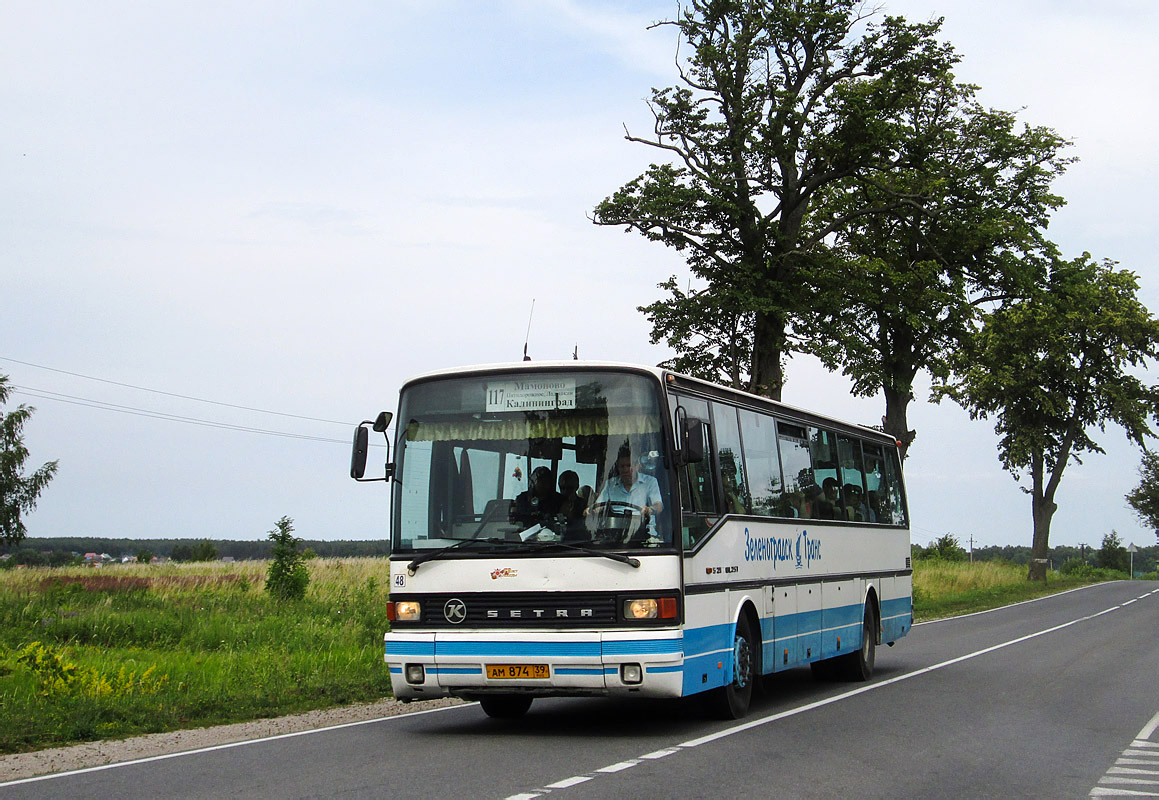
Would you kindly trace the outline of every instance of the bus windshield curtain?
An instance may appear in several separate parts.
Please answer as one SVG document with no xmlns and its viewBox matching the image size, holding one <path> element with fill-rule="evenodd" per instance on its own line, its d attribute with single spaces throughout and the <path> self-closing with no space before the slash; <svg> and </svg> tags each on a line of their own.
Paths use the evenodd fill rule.
<svg viewBox="0 0 1159 800">
<path fill-rule="evenodd" d="M 431 422 L 410 421 L 406 429 L 406 440 L 411 441 L 492 441 L 575 437 L 583 435 L 603 435 L 607 436 L 651 434 L 660 431 L 660 419 L 653 415 L 615 415 L 617 416 L 579 417 L 571 416 L 540 419 L 459 420 Z"/>
</svg>

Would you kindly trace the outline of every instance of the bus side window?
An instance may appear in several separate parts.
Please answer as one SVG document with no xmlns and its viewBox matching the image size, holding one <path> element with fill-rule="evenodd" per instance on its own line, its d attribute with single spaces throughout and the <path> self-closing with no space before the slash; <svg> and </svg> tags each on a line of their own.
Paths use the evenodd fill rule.
<svg viewBox="0 0 1159 800">
<path fill-rule="evenodd" d="M 905 503 L 902 493 L 901 471 L 896 448 L 887 448 L 885 453 L 886 501 L 889 517 L 885 522 L 901 526 L 907 524 Z"/>
<path fill-rule="evenodd" d="M 821 490 L 814 480 L 807 428 L 778 421 L 777 427 L 782 470 L 784 478 L 784 490 L 779 500 L 778 516 L 812 518 L 816 516 L 814 507 Z"/>
<path fill-rule="evenodd" d="M 688 549 L 705 536 L 708 530 L 707 516 L 716 513 L 715 489 L 712 462 L 712 446 L 707 446 L 704 460 L 684 465 L 680 471 L 680 479 L 683 537 L 684 548 Z M 683 396 L 673 396 L 673 405 L 680 404 L 687 416 L 703 420 L 705 424 L 707 442 L 711 444 L 713 439 L 707 402 L 701 399 Z"/>
<path fill-rule="evenodd" d="M 718 402 L 713 402 L 713 416 L 717 453 L 724 504 L 724 514 L 747 514 L 748 503 L 747 496 L 747 485 L 742 452 L 741 435 L 735 408 Z"/>
<path fill-rule="evenodd" d="M 839 476 L 836 446 L 836 438 L 832 432 L 822 429 L 810 428 L 810 448 L 812 456 L 813 479 L 821 489 L 821 494 L 814 507 L 814 517 L 824 519 L 844 519 L 844 507 Z"/>
<path fill-rule="evenodd" d="M 744 460 L 750 498 L 750 514 L 765 516 L 794 516 L 779 505 L 783 489 L 777 445 L 775 422 L 773 418 L 742 408 L 739 415 L 743 444 Z"/>
<path fill-rule="evenodd" d="M 866 502 L 861 445 L 860 441 L 843 436 L 837 436 L 838 454 L 839 482 L 841 486 L 841 493 L 845 503 L 844 518 L 850 521 L 868 521 L 870 516 Z"/>
</svg>

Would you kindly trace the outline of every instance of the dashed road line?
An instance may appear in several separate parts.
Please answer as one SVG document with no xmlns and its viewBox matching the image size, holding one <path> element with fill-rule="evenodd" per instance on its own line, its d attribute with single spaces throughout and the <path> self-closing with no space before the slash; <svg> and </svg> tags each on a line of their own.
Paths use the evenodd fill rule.
<svg viewBox="0 0 1159 800">
<path fill-rule="evenodd" d="M 644 761 L 669 755 L 720 740 L 726 737 L 806 712 L 950 666 L 1086 622 L 1123 608 L 1126 604 L 1120 604 L 1074 620 L 895 677 L 863 686 L 828 698 L 727 728 L 712 734 L 687 741 L 665 749 L 595 770 L 591 773 L 570 778 L 528 792 L 508 796 L 504 800 L 531 800 L 550 793 L 554 789 L 564 788 L 586 782 L 602 774 L 616 773 L 638 765 Z M 1096 787 L 1096 791 L 1120 795 L 1159 797 L 1159 780 L 1155 780 L 1156 793 L 1140 792 L 1107 786 Z M 1154 730 L 1159 727 L 1159 713 L 1135 738 L 1130 749 L 1147 742 Z M 1136 600 L 1159 593 L 1158 589 L 1139 596 Z M 1159 758 L 1153 761 L 1140 759 L 1141 764 L 1159 764 Z M 1145 778 L 1121 778 L 1125 780 L 1148 782 Z M 1092 792 L 1091 797 L 1109 796 Z M 1126 759 L 1120 759 L 1117 764 L 1127 763 Z"/>
</svg>

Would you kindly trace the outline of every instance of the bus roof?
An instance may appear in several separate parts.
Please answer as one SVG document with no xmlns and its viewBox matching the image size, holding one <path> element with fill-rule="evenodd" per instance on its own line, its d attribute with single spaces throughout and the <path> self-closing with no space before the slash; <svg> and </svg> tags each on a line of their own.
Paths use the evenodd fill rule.
<svg viewBox="0 0 1159 800">
<path fill-rule="evenodd" d="M 502 362 L 442 369 L 416 375 L 405 381 L 401 388 L 417 383 L 443 378 L 523 372 L 560 371 L 587 371 L 604 370 L 627 371 L 651 375 L 659 381 L 695 391 L 711 396 L 765 409 L 778 411 L 784 416 L 803 422 L 814 422 L 855 429 L 863 435 L 896 444 L 896 439 L 880 430 L 857 423 L 842 420 L 746 391 L 729 387 L 699 378 L 659 367 L 620 362 L 584 360 L 530 360 L 528 361 Z"/>
</svg>

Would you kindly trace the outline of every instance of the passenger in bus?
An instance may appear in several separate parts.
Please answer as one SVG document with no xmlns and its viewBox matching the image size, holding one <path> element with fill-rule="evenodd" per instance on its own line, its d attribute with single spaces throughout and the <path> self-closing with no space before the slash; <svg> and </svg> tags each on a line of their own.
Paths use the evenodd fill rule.
<svg viewBox="0 0 1159 800">
<path fill-rule="evenodd" d="M 554 481 L 550 468 L 541 465 L 531 472 L 529 489 L 516 496 L 514 515 L 516 521 L 528 527 L 538 523 L 546 522 L 559 513 L 562 497 L 554 488 Z"/>
<path fill-rule="evenodd" d="M 731 473 L 722 473 L 722 487 L 724 491 L 725 501 L 725 513 L 734 514 L 743 514 L 747 513 L 744 501 L 741 496 L 734 471 Z"/>
<path fill-rule="evenodd" d="M 837 480 L 832 477 L 826 477 L 823 482 L 823 492 L 814 509 L 814 517 L 821 519 L 841 519 L 843 515 L 841 507 L 840 489 Z"/>
<path fill-rule="evenodd" d="M 559 513 L 563 515 L 569 523 L 583 518 L 587 505 L 587 497 L 580 494 L 580 483 L 578 474 L 572 470 L 566 470 L 560 474 L 558 482 L 561 500 L 559 509 Z"/>
<path fill-rule="evenodd" d="M 596 499 L 596 505 L 611 503 L 624 503 L 639 509 L 650 532 L 656 531 L 651 517 L 664 509 L 657 480 L 652 476 L 639 471 L 639 463 L 633 459 L 630 449 L 625 444 L 618 452 L 616 464 L 616 474 L 608 479 Z"/>
<path fill-rule="evenodd" d="M 868 508 L 865 503 L 861 487 L 856 484 L 847 483 L 844 488 L 844 493 L 846 501 L 845 511 L 847 519 L 851 521 L 866 521 L 869 516 Z"/>
</svg>

